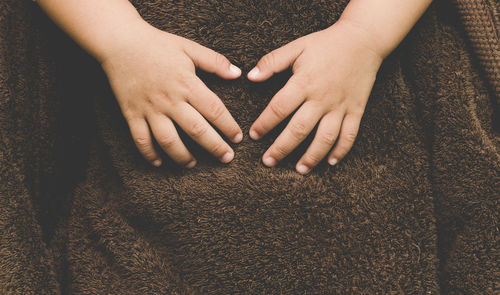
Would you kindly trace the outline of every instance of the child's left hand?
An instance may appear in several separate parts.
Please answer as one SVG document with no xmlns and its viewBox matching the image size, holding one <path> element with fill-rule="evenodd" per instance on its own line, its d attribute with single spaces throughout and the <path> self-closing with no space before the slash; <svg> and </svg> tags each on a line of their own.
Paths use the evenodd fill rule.
<svg viewBox="0 0 500 295">
<path fill-rule="evenodd" d="M 377 50 L 372 36 L 366 31 L 351 23 L 340 21 L 327 29 L 304 36 L 273 51 L 262 57 L 255 68 L 248 73 L 248 78 L 255 82 L 267 80 L 271 76 L 292 66 L 293 75 L 286 84 L 271 100 L 266 108 L 250 128 L 250 137 L 255 140 L 259 139 L 267 133 L 299 107 L 286 127 L 271 146 L 262 157 L 264 165 L 271 167 L 284 158 L 301 143 L 319 122 L 318 128 L 312 143 L 296 165 L 296 170 L 302 174 L 306 174 L 322 160 L 336 143 L 328 158 L 328 163 L 333 165 L 343 158 L 351 148 L 355 140 L 363 113 L 383 57 Z"/>
</svg>

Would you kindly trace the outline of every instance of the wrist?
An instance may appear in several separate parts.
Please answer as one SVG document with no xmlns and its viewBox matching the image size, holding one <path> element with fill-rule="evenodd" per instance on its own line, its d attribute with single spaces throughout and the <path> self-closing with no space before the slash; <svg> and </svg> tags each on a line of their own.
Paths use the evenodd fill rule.
<svg viewBox="0 0 500 295">
<path fill-rule="evenodd" d="M 380 65 L 386 56 L 381 47 L 376 43 L 377 41 L 376 37 L 372 35 L 369 31 L 365 30 L 358 26 L 344 20 L 340 20 L 325 30 L 336 40 L 343 40 L 344 45 L 350 48 L 349 50 L 353 52 L 358 52 L 355 54 L 362 54 Z"/>
<path fill-rule="evenodd" d="M 382 60 L 386 58 L 393 50 L 396 46 L 391 43 L 386 36 L 382 36 L 376 29 L 363 25 L 362 23 L 346 17 L 342 17 L 334 24 L 329 28 L 341 28 L 349 32 L 349 37 L 356 39 L 360 43 L 367 49 L 371 51 L 375 54 Z"/>
<path fill-rule="evenodd" d="M 78 43 L 79 45 L 100 62 L 104 60 L 131 37 L 136 36 L 141 29 L 148 26 L 133 5 L 127 0 L 112 0 L 108 1 L 92 0 L 81 1 L 75 0 L 36 0 L 40 6 L 54 22 Z"/>
<path fill-rule="evenodd" d="M 337 23 L 344 24 L 356 28 L 361 32 L 365 32 L 366 38 L 370 40 L 373 48 L 384 58 L 388 56 L 399 44 L 409 32 L 432 1 L 430 0 L 405 0 L 407 1 L 393 0 L 376 1 L 368 0 L 350 0 Z"/>
<path fill-rule="evenodd" d="M 102 65 L 113 57 L 121 54 L 141 44 L 145 44 L 148 37 L 157 29 L 153 27 L 141 18 L 140 18 L 125 21 L 121 24 L 116 25 L 115 27 L 111 28 L 106 32 L 106 36 L 102 37 L 102 42 L 99 42 L 90 52 L 97 60 Z"/>
</svg>

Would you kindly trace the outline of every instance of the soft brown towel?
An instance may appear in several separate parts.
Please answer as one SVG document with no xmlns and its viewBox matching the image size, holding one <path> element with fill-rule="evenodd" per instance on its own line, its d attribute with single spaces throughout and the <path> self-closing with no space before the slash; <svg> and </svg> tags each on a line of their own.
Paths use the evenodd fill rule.
<svg viewBox="0 0 500 295">
<path fill-rule="evenodd" d="M 491 0 L 436 1 L 396 51 L 384 61 L 367 106 L 356 143 L 346 159 L 332 168 L 324 162 L 306 176 L 297 175 L 293 167 L 305 144 L 275 168 L 268 169 L 258 161 L 283 126 L 257 143 L 247 138 L 235 147 L 236 159 L 228 165 L 221 165 L 184 136 L 200 163 L 188 172 L 169 163 L 158 169 L 145 162 L 135 148 L 114 97 L 99 66 L 52 24 L 32 1 L 0 1 L 0 233 L 0 294 L 244 294 L 265 293 L 304 294 L 356 293 L 495 294 L 500 289 L 499 218 L 499 175 L 500 169 L 498 117 L 500 63 L 498 2 Z M 187 37 L 220 52 L 248 71 L 263 54 L 299 37 L 324 28 L 336 21 L 348 1 L 260 1 L 256 0 L 182 1 L 134 1 L 134 5 L 148 22 L 161 29 Z M 245 132 L 291 73 L 286 72 L 260 85 L 245 80 L 227 81 L 200 72 L 202 79 L 219 95 Z"/>
</svg>

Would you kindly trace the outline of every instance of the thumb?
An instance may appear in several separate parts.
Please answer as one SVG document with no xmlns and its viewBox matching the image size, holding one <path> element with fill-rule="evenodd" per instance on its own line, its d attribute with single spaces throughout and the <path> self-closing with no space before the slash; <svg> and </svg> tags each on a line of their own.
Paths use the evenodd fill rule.
<svg viewBox="0 0 500 295">
<path fill-rule="evenodd" d="M 227 79 L 233 79 L 238 78 L 241 74 L 241 70 L 230 62 L 226 57 L 219 53 L 213 50 L 194 42 L 191 43 L 191 44 L 185 47 L 185 52 L 191 59 L 195 65 L 197 67 L 207 72 L 215 74 L 222 78 Z"/>
<path fill-rule="evenodd" d="M 270 52 L 261 58 L 255 67 L 248 73 L 248 77 L 251 81 L 258 82 L 266 80 L 276 73 L 283 71 L 291 66 L 302 52 L 298 42 L 296 40 Z"/>
</svg>

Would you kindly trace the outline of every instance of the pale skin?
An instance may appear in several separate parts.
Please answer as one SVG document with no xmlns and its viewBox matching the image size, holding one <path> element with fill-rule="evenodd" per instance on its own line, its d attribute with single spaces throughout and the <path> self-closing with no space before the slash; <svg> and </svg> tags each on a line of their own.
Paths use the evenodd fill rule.
<svg viewBox="0 0 500 295">
<path fill-rule="evenodd" d="M 189 136 L 223 163 L 229 163 L 234 157 L 234 152 L 227 142 L 239 143 L 244 138 L 241 129 L 220 99 L 196 76 L 195 67 L 227 79 L 234 79 L 241 76 L 241 71 L 222 55 L 193 41 L 157 29 L 145 22 L 128 0 L 37 0 L 50 17 L 86 50 L 98 60 L 107 75 L 138 150 L 154 167 L 162 164 L 160 154 L 153 146 L 153 137 L 168 156 L 183 167 L 192 168 L 198 163 L 181 140 L 173 123 L 177 123 Z M 402 40 L 430 4 L 432 0 L 351 0 L 338 21 L 328 28 L 297 39 L 265 55 L 247 75 L 249 81 L 260 82 L 290 67 L 293 74 L 287 83 L 270 101 L 268 105 L 252 125 L 249 132 L 251 139 L 259 140 L 296 110 L 289 123 L 261 158 L 265 166 L 272 167 L 288 155 L 318 126 L 314 139 L 295 167 L 298 173 L 307 174 L 324 158 L 333 166 L 348 153 L 355 141 L 363 113 L 380 65 L 384 59 Z M 219 135 L 209 122 L 222 132 L 225 138 Z"/>
</svg>

